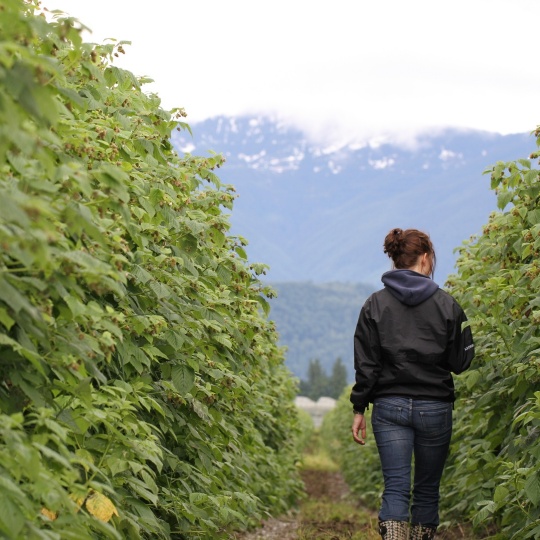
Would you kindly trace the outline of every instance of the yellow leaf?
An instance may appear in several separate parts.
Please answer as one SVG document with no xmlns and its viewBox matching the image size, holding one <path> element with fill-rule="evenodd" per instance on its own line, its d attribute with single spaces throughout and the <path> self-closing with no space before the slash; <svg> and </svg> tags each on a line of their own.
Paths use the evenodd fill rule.
<svg viewBox="0 0 540 540">
<path fill-rule="evenodd" d="M 41 514 L 48 518 L 49 520 L 53 521 L 57 519 L 57 513 L 54 512 L 49 510 L 46 508 L 42 508 L 41 510 Z"/>
<path fill-rule="evenodd" d="M 105 522 L 109 521 L 113 515 L 119 516 L 118 515 L 117 509 L 109 498 L 97 492 L 95 492 L 86 499 L 86 507 L 89 513 L 95 517 Z"/>
<path fill-rule="evenodd" d="M 76 504 L 77 506 L 76 513 L 79 511 L 83 504 L 86 498 L 78 496 L 71 494 L 69 496 L 71 500 L 73 500 Z"/>
</svg>

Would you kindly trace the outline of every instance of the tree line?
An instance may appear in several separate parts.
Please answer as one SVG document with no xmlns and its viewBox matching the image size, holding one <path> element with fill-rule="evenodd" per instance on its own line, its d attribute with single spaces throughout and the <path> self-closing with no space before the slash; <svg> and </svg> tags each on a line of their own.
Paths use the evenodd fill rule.
<svg viewBox="0 0 540 540">
<path fill-rule="evenodd" d="M 337 358 L 333 363 L 331 373 L 327 375 L 319 359 L 314 359 L 310 360 L 307 372 L 307 379 L 301 379 L 299 385 L 299 394 L 316 401 L 321 397 L 331 397 L 337 400 L 347 385 L 347 370 L 341 359 Z"/>
</svg>

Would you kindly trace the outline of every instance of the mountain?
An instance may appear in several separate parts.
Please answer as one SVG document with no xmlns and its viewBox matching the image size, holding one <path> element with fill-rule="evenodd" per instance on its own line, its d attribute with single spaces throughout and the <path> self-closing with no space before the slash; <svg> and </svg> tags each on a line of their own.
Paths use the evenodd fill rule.
<svg viewBox="0 0 540 540">
<path fill-rule="evenodd" d="M 495 162 L 527 157 L 535 147 L 535 140 L 526 134 L 504 136 L 478 131 L 448 130 L 422 136 L 408 146 L 373 141 L 354 145 L 319 145 L 309 141 L 304 133 L 284 124 L 262 117 L 220 117 L 191 125 L 193 136 L 186 132 L 174 132 L 172 142 L 179 151 L 205 156 L 211 151 L 225 154 L 227 162 L 217 173 L 223 182 L 233 184 L 239 196 L 231 213 L 232 232 L 248 239 L 249 260 L 270 264 L 267 278 L 278 292 L 277 298 L 271 300 L 270 318 L 276 322 L 281 344 L 287 347 L 286 363 L 296 377 L 305 378 L 310 359 L 318 358 L 328 374 L 336 358 L 341 357 L 352 381 L 352 339 L 360 308 L 369 294 L 380 286 L 380 275 L 391 267 L 382 250 L 383 238 L 392 227 L 417 227 L 430 233 L 437 252 L 436 281 L 443 285 L 454 264 L 453 250 L 472 235 L 479 232 L 496 206 L 496 199 L 484 170 Z"/>
<path fill-rule="evenodd" d="M 381 273 L 390 268 L 390 262 L 382 251 L 383 238 L 392 227 L 415 227 L 427 231 L 434 241 L 438 261 L 435 279 L 442 285 L 456 263 L 453 250 L 472 235 L 478 233 L 496 206 L 495 194 L 490 191 L 490 177 L 481 173 L 497 161 L 527 157 L 535 147 L 535 140 L 529 134 L 503 135 L 476 131 L 447 130 L 421 136 L 408 147 L 374 141 L 365 144 L 323 145 L 313 143 L 299 130 L 264 117 L 219 117 L 191 125 L 193 136 L 186 132 L 175 132 L 172 141 L 178 151 L 207 156 L 210 150 L 224 154 L 228 162 L 218 171 L 221 181 L 234 185 L 239 196 L 231 216 L 232 232 L 248 239 L 249 260 L 270 264 L 269 281 L 358 282 L 378 284 Z"/>
</svg>

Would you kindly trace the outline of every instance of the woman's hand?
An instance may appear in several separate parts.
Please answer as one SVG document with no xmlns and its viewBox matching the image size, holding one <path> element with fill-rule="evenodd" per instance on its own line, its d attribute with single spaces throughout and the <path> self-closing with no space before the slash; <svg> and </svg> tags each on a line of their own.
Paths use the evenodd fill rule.
<svg viewBox="0 0 540 540">
<path fill-rule="evenodd" d="M 352 427 L 352 431 L 353 437 L 356 442 L 361 445 L 365 445 L 366 431 L 366 422 L 364 414 L 354 414 L 354 418 Z M 360 433 L 361 436 L 359 436 L 359 431 Z"/>
</svg>

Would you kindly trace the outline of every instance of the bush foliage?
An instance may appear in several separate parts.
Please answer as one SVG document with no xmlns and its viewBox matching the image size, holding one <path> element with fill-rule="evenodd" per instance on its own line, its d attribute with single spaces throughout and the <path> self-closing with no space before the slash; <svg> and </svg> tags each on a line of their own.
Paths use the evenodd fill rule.
<svg viewBox="0 0 540 540">
<path fill-rule="evenodd" d="M 224 162 L 220 154 L 204 158 L 176 155 L 169 141 L 171 130 L 180 125 L 183 110 L 163 111 L 158 97 L 141 92 L 142 80 L 112 64 L 113 57 L 123 53 L 122 43 L 99 45 L 83 43 L 78 22 L 58 15 L 48 21 L 29 1 L 5 0 L 0 11 L 0 529 L 2 538 L 50 539 L 119 538 L 219 538 L 231 527 L 242 527 L 265 512 L 286 509 L 300 489 L 296 469 L 294 387 L 283 360 L 265 297 L 272 293 L 257 278 L 265 266 L 247 262 L 242 239 L 228 235 L 229 221 L 221 209 L 232 207 L 234 188 L 222 185 L 213 170 Z"/>
<path fill-rule="evenodd" d="M 491 177 L 491 187 L 497 192 L 499 211 L 491 215 L 480 236 L 464 243 L 460 250 L 457 275 L 449 279 L 450 292 L 459 300 L 470 318 L 477 352 L 473 367 L 460 380 L 460 401 L 456 411 L 454 440 L 449 465 L 447 469 L 445 506 L 451 515 L 467 515 L 478 525 L 492 522 L 501 528 L 503 537 L 519 539 L 540 537 L 540 305 L 540 171 L 532 166 L 539 153 L 533 152 L 529 159 L 520 159 L 510 162 L 498 162 L 487 172 Z M 536 131 L 536 144 L 540 148 L 540 131 Z"/>
<path fill-rule="evenodd" d="M 534 152 L 529 159 L 496 163 L 487 173 L 491 175 L 491 186 L 497 193 L 499 210 L 491 215 L 481 234 L 463 243 L 457 265 L 458 273 L 449 278 L 447 286 L 466 311 L 469 318 L 476 346 L 476 356 L 472 368 L 456 379 L 457 399 L 454 415 L 454 433 L 450 455 L 442 482 L 441 502 L 443 521 L 471 520 L 478 529 L 496 529 L 498 538 L 524 539 L 540 537 L 540 300 L 540 171 L 530 162 L 540 157 L 540 152 Z M 376 447 L 372 435 L 361 449 L 352 440 L 350 433 L 352 418 L 348 390 L 340 399 L 337 407 L 324 421 L 322 430 L 328 445 L 338 453 L 345 476 L 353 489 L 370 505 L 377 505 L 382 483 Z M 535 134 L 540 148 L 540 129 Z"/>
</svg>

